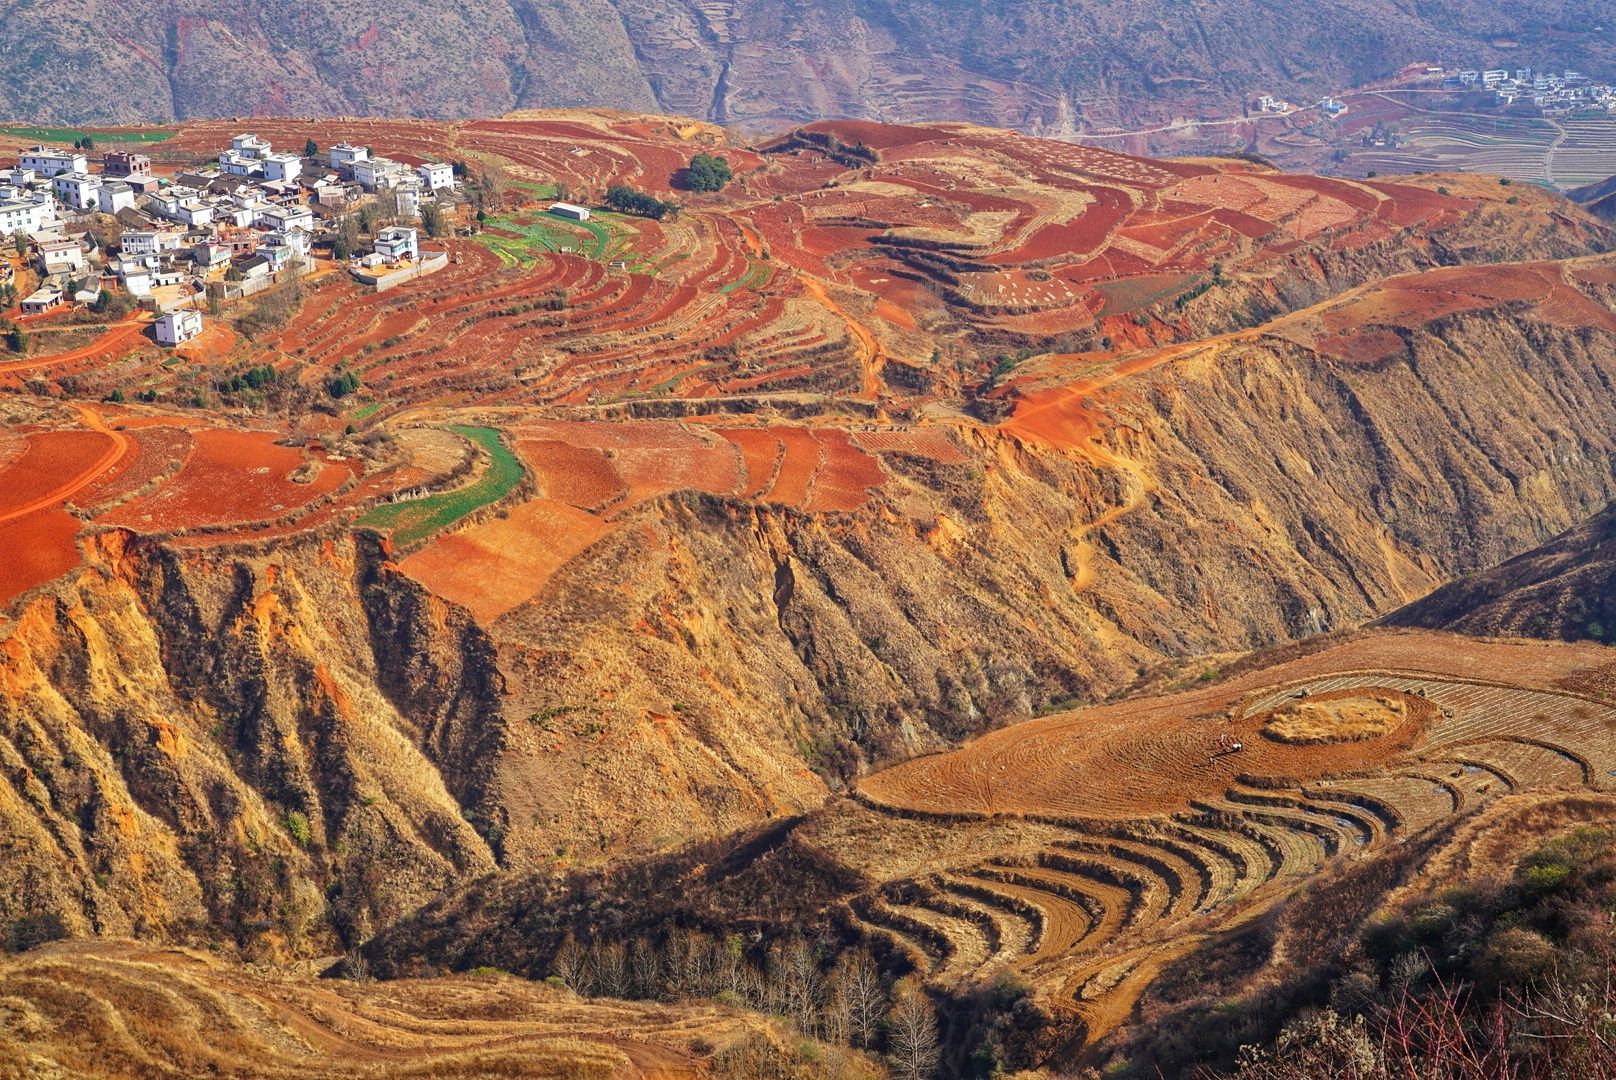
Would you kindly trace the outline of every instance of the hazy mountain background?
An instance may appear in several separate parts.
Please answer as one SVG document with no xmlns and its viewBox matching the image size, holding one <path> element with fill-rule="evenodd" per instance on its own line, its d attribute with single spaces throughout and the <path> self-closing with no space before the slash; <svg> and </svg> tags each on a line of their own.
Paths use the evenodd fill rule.
<svg viewBox="0 0 1616 1080">
<path fill-rule="evenodd" d="M 1610 0 L 1546 0 L 1528 5 L 1500 0 L 1064 0 L 461 0 L 452 4 L 425 0 L 207 0 L 17 0 L 0 4 L 0 115 L 36 121 L 105 122 L 241 115 L 490 115 L 515 109 L 586 105 L 673 112 L 762 127 L 833 115 L 887 120 L 961 119 L 1055 132 L 1081 119 L 1128 124 L 1183 115 L 1236 114 L 1249 94 L 1272 91 L 1308 99 L 1383 76 L 1410 62 L 1569 64 L 1610 75 L 1616 7 Z"/>
</svg>

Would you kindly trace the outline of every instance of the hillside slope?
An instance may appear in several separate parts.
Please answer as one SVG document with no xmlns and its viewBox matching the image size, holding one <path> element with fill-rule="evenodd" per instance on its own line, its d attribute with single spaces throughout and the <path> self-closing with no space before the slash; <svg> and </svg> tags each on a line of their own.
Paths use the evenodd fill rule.
<svg viewBox="0 0 1616 1080">
<path fill-rule="evenodd" d="M 1386 625 L 1442 628 L 1470 634 L 1609 641 L 1616 637 L 1616 507 L 1607 507 L 1589 520 L 1562 533 L 1548 543 L 1490 569 L 1454 581 L 1421 600 L 1391 614 L 1384 621 Z"/>
<path fill-rule="evenodd" d="M 1473 66 L 1529 52 L 1535 64 L 1604 73 L 1611 47 L 1575 0 L 1535 4 L 1529 20 L 1516 6 L 1491 0 L 1447 0 L 1413 9 L 1385 0 L 1342 0 L 1301 6 L 1253 0 L 1200 13 L 1157 1 L 1127 5 L 851 0 L 799 7 L 772 0 L 631 0 L 481 0 L 447 7 L 416 0 L 388 4 L 315 0 L 295 5 L 99 0 L 71 6 L 13 3 L 0 6 L 0 47 L 13 62 L 0 93 L 0 115 L 79 122 L 240 115 L 492 115 L 516 108 L 590 105 L 675 112 L 720 122 L 775 124 L 842 115 L 891 121 L 961 119 L 1056 132 L 1081 121 L 1128 124 L 1187 115 L 1233 116 L 1254 93 L 1278 92 L 1304 100 L 1383 76 L 1414 61 L 1456 57 Z M 1519 42 L 1505 55 L 1493 41 Z"/>
</svg>

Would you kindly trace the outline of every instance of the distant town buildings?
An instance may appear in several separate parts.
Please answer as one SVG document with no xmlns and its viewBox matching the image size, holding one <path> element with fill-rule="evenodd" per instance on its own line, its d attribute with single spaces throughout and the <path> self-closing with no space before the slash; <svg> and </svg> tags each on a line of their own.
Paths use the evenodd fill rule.
<svg viewBox="0 0 1616 1080">
<path fill-rule="evenodd" d="M 1582 110 L 1600 110 L 1616 113 L 1616 86 L 1595 83 L 1584 73 L 1570 68 L 1558 73 L 1522 66 L 1514 69 L 1459 69 L 1444 73 L 1443 88 L 1457 91 L 1478 89 L 1492 92 L 1497 104 L 1507 108 L 1526 101 L 1546 116 L 1563 115 Z"/>
</svg>

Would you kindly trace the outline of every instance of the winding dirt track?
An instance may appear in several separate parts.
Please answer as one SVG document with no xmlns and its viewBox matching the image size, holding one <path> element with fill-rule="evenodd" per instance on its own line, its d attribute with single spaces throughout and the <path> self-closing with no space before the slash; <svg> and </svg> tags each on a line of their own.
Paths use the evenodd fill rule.
<svg viewBox="0 0 1616 1080">
<path fill-rule="evenodd" d="M 0 365 L 0 375 L 21 373 L 64 365 L 99 355 L 115 345 L 130 343 L 141 334 L 146 324 L 144 320 L 137 318 L 113 325 L 111 330 L 86 346 L 68 352 L 53 354 L 29 361 L 22 361 Z"/>
<path fill-rule="evenodd" d="M 129 441 L 127 436 L 106 426 L 98 410 L 90 405 L 74 405 L 87 426 L 97 432 L 108 436 L 113 444 L 91 465 L 71 480 L 23 505 L 0 514 L 0 523 L 4 523 L 64 502 L 94 481 L 121 459 L 128 450 Z"/>
</svg>

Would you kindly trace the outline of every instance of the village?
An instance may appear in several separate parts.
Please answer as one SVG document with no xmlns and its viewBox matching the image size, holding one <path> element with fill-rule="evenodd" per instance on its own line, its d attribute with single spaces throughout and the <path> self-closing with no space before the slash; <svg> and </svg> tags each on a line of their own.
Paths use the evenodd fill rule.
<svg viewBox="0 0 1616 1080">
<path fill-rule="evenodd" d="M 1498 106 L 1506 108 L 1527 102 L 1545 116 L 1564 116 L 1580 110 L 1601 109 L 1607 112 L 1616 112 L 1616 86 L 1594 83 L 1586 74 L 1569 69 L 1557 74 L 1523 67 L 1515 69 L 1466 69 L 1456 72 L 1444 72 L 1443 90 L 1483 90 L 1492 92 Z"/>
<path fill-rule="evenodd" d="M 208 312 L 324 266 L 343 269 L 381 291 L 447 265 L 447 252 L 422 250 L 420 240 L 461 205 L 456 165 L 430 161 L 411 164 L 372 154 L 368 147 L 338 143 L 322 153 L 311 139 L 299 153 L 278 151 L 254 133 L 237 134 L 214 161 L 160 175 L 149 156 L 123 148 L 104 151 L 93 169 L 91 139 L 69 148 L 39 145 L 22 152 L 15 168 L 0 173 L 0 233 L 10 238 L 20 262 L 0 261 L 0 293 L 22 323 L 84 308 L 149 311 L 157 344 L 175 347 L 202 335 Z M 368 250 L 358 250 L 352 221 L 360 215 L 373 226 Z M 26 278 L 31 290 L 16 301 Z"/>
</svg>

